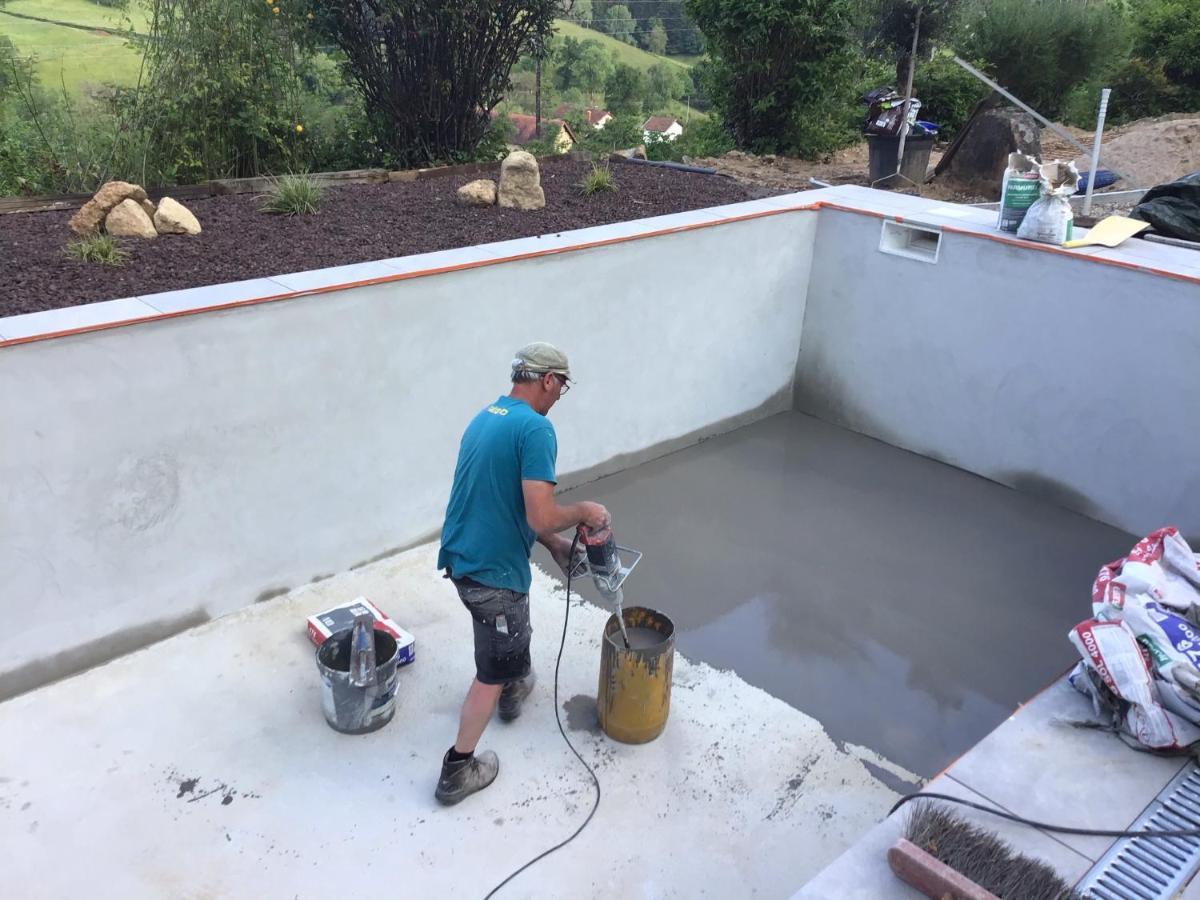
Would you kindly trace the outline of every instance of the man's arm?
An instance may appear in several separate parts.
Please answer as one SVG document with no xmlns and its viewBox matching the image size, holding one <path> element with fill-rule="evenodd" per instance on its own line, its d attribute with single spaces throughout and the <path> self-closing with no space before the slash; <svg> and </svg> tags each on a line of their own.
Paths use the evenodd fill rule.
<svg viewBox="0 0 1200 900">
<path fill-rule="evenodd" d="M 539 537 L 556 534 L 561 531 L 583 524 L 592 529 L 602 528 L 609 523 L 609 514 L 605 507 L 592 501 L 582 501 L 564 506 L 557 503 L 554 497 L 554 484 L 545 481 L 523 480 L 522 487 L 528 524 Z"/>
<path fill-rule="evenodd" d="M 555 486 L 550 482 L 531 480 L 522 480 L 528 524 L 538 534 L 537 541 L 547 548 L 555 562 L 565 574 L 570 571 L 572 541 L 558 532 L 582 523 L 591 528 L 601 527 L 609 522 L 607 510 L 600 504 L 588 501 L 562 506 L 556 503 L 553 492 Z"/>
</svg>

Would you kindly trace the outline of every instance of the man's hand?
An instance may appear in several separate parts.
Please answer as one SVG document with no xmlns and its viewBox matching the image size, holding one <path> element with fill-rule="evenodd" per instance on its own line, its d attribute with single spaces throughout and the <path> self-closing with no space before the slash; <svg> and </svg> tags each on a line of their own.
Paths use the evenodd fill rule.
<svg viewBox="0 0 1200 900">
<path fill-rule="evenodd" d="M 579 505 L 583 514 L 581 523 L 593 531 L 601 529 L 610 524 L 611 518 L 607 509 L 601 504 L 590 501 L 580 501 Z"/>
<path fill-rule="evenodd" d="M 572 541 L 563 536 L 556 534 L 539 536 L 538 541 L 544 545 L 550 553 L 554 561 L 562 571 L 564 575 L 570 575 L 580 557 L 586 555 L 581 543 L 577 548 L 575 560 L 572 559 L 571 553 Z"/>
</svg>

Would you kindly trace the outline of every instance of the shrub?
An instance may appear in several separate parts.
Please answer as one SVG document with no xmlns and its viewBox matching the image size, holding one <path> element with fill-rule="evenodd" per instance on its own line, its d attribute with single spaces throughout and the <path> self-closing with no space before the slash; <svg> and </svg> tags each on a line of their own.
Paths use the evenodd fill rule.
<svg viewBox="0 0 1200 900">
<path fill-rule="evenodd" d="M 65 247 L 65 252 L 68 257 L 85 262 L 113 266 L 121 266 L 125 264 L 130 254 L 118 245 L 114 238 L 105 234 L 94 234 L 71 242 Z"/>
<path fill-rule="evenodd" d="M 1129 50 L 1129 28 L 1119 8 L 1107 3 L 1094 3 L 1087 0 L 989 0 L 979 4 L 974 13 L 964 55 L 986 61 L 988 69 L 1004 87 L 1045 116 L 1053 118 L 1059 115 L 1072 88 L 1095 77 L 1101 77 L 1114 68 Z"/>
<path fill-rule="evenodd" d="M 304 141 L 297 131 L 300 70 L 311 61 L 299 44 L 308 27 L 295 2 L 272 6 L 257 2 L 213 2 L 209 0 L 148 0 L 146 38 L 138 44 L 145 54 L 145 79 L 139 88 L 116 93 L 119 113 L 148 148 L 147 176 L 138 182 L 198 181 L 210 178 L 251 176 L 297 164 L 290 153 Z"/>
<path fill-rule="evenodd" d="M 512 66 L 535 44 L 548 39 L 561 4 L 554 0 L 516 0 L 506 3 L 472 2 L 427 3 L 420 0 L 374 0 L 368 4 L 338 0 L 305 0 L 297 4 L 320 37 L 340 49 L 344 70 L 365 99 L 370 121 L 379 141 L 401 163 L 415 165 L 470 159 L 490 125 L 487 111 L 495 107 L 509 88 Z"/>
<path fill-rule="evenodd" d="M 1158 63 L 1169 82 L 1189 90 L 1200 91 L 1200 12 L 1194 0 L 1135 0 L 1133 8 L 1134 32 L 1134 54 L 1151 65 Z"/>
<path fill-rule="evenodd" d="M 601 129 L 584 128 L 585 136 L 581 142 L 581 148 L 600 154 L 607 154 L 618 149 L 625 149 L 641 145 L 644 141 L 641 116 L 633 115 L 616 115 Z"/>
<path fill-rule="evenodd" d="M 957 65 L 949 55 L 940 54 L 930 61 L 919 61 L 915 69 L 914 94 L 923 103 L 918 117 L 940 125 L 939 138 L 951 141 L 966 121 L 976 104 L 990 94 L 990 89 L 971 74 Z"/>
<path fill-rule="evenodd" d="M 694 158 L 715 157 L 720 156 L 735 148 L 733 138 L 718 116 L 713 115 L 702 119 L 696 119 L 686 127 L 684 133 L 673 141 L 654 135 L 645 143 L 648 160 L 680 161 L 685 157 Z"/>
<path fill-rule="evenodd" d="M 792 0 L 685 0 L 685 10 L 705 35 L 710 62 L 707 90 L 739 146 L 756 152 L 789 152 L 806 157 L 840 147 L 849 138 L 843 116 L 852 54 L 851 41 L 852 3 L 848 0 L 797 3 Z"/>
<path fill-rule="evenodd" d="M 897 90 L 902 90 L 906 81 L 918 9 L 921 13 L 917 49 L 919 66 L 922 58 L 927 59 L 934 46 L 957 43 L 958 32 L 968 0 L 860 0 L 859 14 L 862 18 L 863 44 L 868 53 L 886 62 L 894 63 Z"/>
<path fill-rule="evenodd" d="M 290 174 L 274 179 L 261 211 L 279 215 L 294 216 L 315 213 L 319 208 L 324 190 L 310 174 Z"/>
<path fill-rule="evenodd" d="M 588 196 L 599 193 L 617 191 L 617 186 L 608 165 L 602 166 L 593 163 L 591 171 L 582 179 L 579 185 L 583 194 Z"/>
<path fill-rule="evenodd" d="M 1172 82 L 1165 74 L 1161 62 L 1151 62 L 1135 57 L 1126 61 L 1112 77 L 1077 86 L 1070 94 L 1064 108 L 1063 119 L 1069 124 L 1083 128 L 1093 128 L 1097 115 L 1100 92 L 1105 86 L 1112 89 L 1106 120 L 1110 125 L 1118 125 L 1141 118 L 1159 116 L 1167 113 L 1200 109 L 1200 92 L 1192 92 Z"/>
</svg>

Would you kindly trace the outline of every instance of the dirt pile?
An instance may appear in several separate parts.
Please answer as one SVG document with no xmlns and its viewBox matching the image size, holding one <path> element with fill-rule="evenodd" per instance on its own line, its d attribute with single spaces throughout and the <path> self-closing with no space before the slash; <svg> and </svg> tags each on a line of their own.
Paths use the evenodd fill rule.
<svg viewBox="0 0 1200 900">
<path fill-rule="evenodd" d="M 1189 117 L 1172 117 L 1154 120 L 1142 120 L 1116 130 L 1110 140 L 1107 135 L 1103 143 L 1100 167 L 1119 170 L 1135 182 L 1119 184 L 1123 189 L 1148 188 L 1175 180 L 1183 176 L 1200 170 L 1200 114 Z M 1081 172 L 1090 168 L 1090 155 L 1077 157 L 1076 163 Z"/>
</svg>

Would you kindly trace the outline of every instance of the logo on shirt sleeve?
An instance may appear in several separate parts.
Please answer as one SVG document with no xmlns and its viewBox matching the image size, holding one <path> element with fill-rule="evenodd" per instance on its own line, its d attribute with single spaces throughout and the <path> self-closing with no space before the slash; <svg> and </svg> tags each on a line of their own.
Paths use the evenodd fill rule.
<svg viewBox="0 0 1200 900">
<path fill-rule="evenodd" d="M 487 412 L 496 415 L 505 416 L 509 413 L 508 409 L 494 405 L 487 407 Z"/>
</svg>

